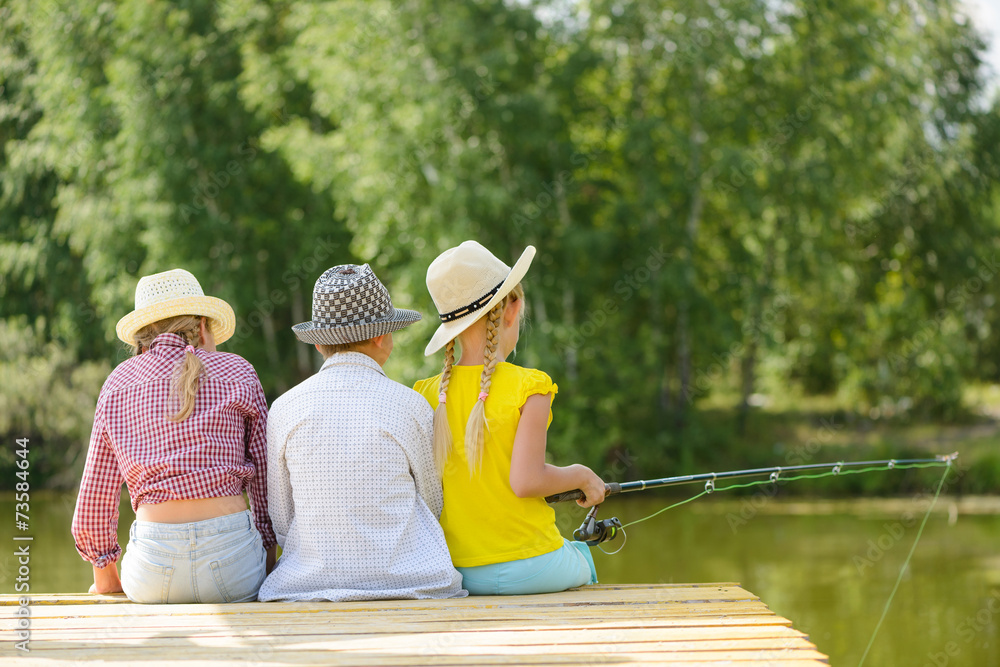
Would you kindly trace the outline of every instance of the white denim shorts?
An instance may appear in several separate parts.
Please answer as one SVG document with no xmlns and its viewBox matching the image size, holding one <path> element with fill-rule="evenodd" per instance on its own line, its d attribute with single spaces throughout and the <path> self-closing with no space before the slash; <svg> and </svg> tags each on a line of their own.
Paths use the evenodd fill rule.
<svg viewBox="0 0 1000 667">
<path fill-rule="evenodd" d="M 134 521 L 130 529 L 130 539 L 120 568 L 123 590 L 131 601 L 139 603 L 220 603 L 253 601 L 266 575 L 266 553 L 262 545 L 262 538 L 254 525 L 249 510 L 203 521 L 179 524 Z"/>
</svg>

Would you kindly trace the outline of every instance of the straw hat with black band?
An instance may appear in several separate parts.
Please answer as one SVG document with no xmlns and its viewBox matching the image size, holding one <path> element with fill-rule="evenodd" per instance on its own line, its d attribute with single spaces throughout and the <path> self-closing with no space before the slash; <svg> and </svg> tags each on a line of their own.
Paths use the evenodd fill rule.
<svg viewBox="0 0 1000 667">
<path fill-rule="evenodd" d="M 441 322 L 425 349 L 425 357 L 435 353 L 485 315 L 509 293 L 524 277 L 536 252 L 533 246 L 528 245 L 512 268 L 497 258 L 485 247 L 474 241 L 466 241 L 460 245 L 445 251 L 432 262 L 427 271 L 427 287 L 438 311 Z"/>
<path fill-rule="evenodd" d="M 135 310 L 119 320 L 116 326 L 116 332 L 120 340 L 130 345 L 136 345 L 135 336 L 138 331 L 152 323 L 176 316 L 186 315 L 207 317 L 216 344 L 220 344 L 232 337 L 235 330 L 235 316 L 232 307 L 221 299 L 205 295 L 200 283 L 190 272 L 182 269 L 175 269 L 140 278 L 135 291 Z"/>
</svg>

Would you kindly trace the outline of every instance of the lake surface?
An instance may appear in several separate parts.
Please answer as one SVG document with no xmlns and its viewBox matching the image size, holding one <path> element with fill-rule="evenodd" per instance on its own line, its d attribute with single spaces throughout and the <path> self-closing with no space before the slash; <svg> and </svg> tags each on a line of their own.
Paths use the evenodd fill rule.
<svg viewBox="0 0 1000 667">
<path fill-rule="evenodd" d="M 792 620 L 836 665 L 857 666 L 911 546 L 927 501 L 786 502 L 775 499 L 739 499 L 703 498 L 629 528 L 624 548 L 614 556 L 594 552 L 601 583 L 737 582 L 761 598 L 775 612 Z M 942 498 L 930 519 L 865 664 L 874 667 L 1000 667 L 1000 515 L 965 515 L 951 499 Z M 30 584 L 32 593 L 85 592 L 92 581 L 90 566 L 76 555 L 69 531 L 75 495 L 33 493 L 28 534 L 32 535 Z M 612 498 L 601 508 L 601 517 L 618 515 L 625 523 L 648 515 L 672 501 L 667 497 Z M 14 593 L 16 567 L 11 545 L 0 555 L 0 591 Z M 0 535 L 12 545 L 14 500 L 9 493 L 0 497 L 0 514 L 10 517 Z M 569 535 L 582 518 L 582 510 L 562 505 L 559 514 L 564 535 Z M 120 540 L 125 545 L 132 511 L 123 501 Z M 610 551 L 622 545 L 620 538 L 603 546 Z"/>
</svg>

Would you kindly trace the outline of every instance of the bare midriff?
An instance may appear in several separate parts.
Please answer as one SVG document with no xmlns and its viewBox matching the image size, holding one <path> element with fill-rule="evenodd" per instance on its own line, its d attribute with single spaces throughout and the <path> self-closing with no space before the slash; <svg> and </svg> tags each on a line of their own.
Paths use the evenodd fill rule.
<svg viewBox="0 0 1000 667">
<path fill-rule="evenodd" d="M 244 496 L 235 496 L 182 500 L 172 500 L 154 504 L 141 504 L 136 511 L 136 518 L 140 521 L 163 523 L 184 523 L 201 521 L 244 511 L 248 508 Z"/>
</svg>

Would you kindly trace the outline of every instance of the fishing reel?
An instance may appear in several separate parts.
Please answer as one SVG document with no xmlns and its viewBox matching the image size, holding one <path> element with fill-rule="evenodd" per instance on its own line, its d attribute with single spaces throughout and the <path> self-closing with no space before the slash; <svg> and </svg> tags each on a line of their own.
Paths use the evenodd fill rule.
<svg viewBox="0 0 1000 667">
<path fill-rule="evenodd" d="M 592 547 L 614 539 L 622 528 L 622 522 L 616 517 L 601 520 L 597 520 L 596 516 L 599 506 L 593 507 L 586 516 L 583 522 L 573 535 L 575 540 L 583 542 Z"/>
</svg>

